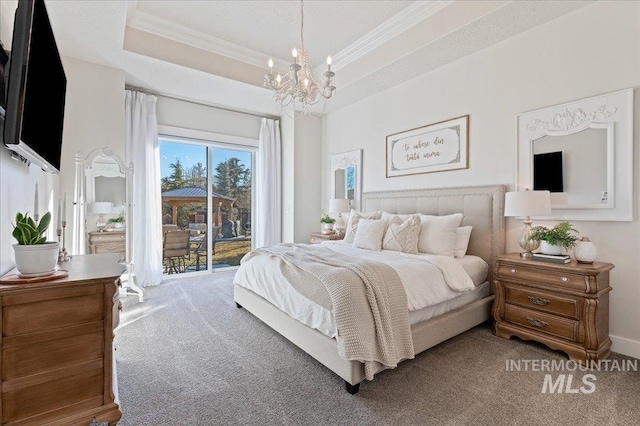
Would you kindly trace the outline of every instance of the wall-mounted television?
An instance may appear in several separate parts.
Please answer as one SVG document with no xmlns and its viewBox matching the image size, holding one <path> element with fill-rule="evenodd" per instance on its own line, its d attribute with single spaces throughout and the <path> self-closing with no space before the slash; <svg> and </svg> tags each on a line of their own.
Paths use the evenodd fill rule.
<svg viewBox="0 0 640 426">
<path fill-rule="evenodd" d="M 533 165 L 533 182 L 534 190 L 547 190 L 551 192 L 564 192 L 562 157 L 562 151 L 556 151 L 558 152 L 553 152 L 538 154 L 534 154 Z"/>
<path fill-rule="evenodd" d="M 60 166 L 66 87 L 66 77 L 44 2 L 44 0 L 19 0 L 15 16 L 12 45 L 8 63 L 4 67 L 8 72 L 5 78 L 6 93 L 4 109 L 4 145 L 30 162 L 48 172 L 58 173 Z"/>
</svg>

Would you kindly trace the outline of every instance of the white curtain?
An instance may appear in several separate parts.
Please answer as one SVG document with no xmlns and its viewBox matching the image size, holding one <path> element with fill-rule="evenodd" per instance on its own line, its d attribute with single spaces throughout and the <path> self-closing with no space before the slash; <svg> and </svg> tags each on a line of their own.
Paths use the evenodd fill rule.
<svg viewBox="0 0 640 426">
<path fill-rule="evenodd" d="M 143 286 L 158 285 L 162 279 L 162 234 L 160 172 L 156 112 L 156 97 L 138 92 L 127 90 L 125 102 L 126 148 L 126 163 L 133 163 L 133 221 L 133 246 L 132 250 L 134 269 L 137 279 L 137 284 Z"/>
<path fill-rule="evenodd" d="M 282 241 L 281 206 L 282 191 L 281 176 L 281 146 L 279 120 L 263 118 L 259 138 L 259 147 L 256 164 L 256 204 L 255 223 L 252 230 L 256 248 L 277 244 Z"/>
</svg>

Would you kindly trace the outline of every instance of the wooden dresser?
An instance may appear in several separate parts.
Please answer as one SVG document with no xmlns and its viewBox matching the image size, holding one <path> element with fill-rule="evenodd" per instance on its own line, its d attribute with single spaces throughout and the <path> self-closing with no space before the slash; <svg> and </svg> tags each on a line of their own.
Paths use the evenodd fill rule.
<svg viewBox="0 0 640 426">
<path fill-rule="evenodd" d="M 95 231 L 89 233 L 89 241 L 90 253 L 94 254 L 109 253 L 117 253 L 123 255 L 125 254 L 126 246 L 126 235 L 124 230 L 116 230 L 101 232 Z"/>
<path fill-rule="evenodd" d="M 339 235 L 334 233 L 330 234 L 315 233 L 311 233 L 310 238 L 310 244 L 319 244 L 325 241 L 329 241 L 340 240 L 344 239 L 344 234 Z"/>
<path fill-rule="evenodd" d="M 611 341 L 609 337 L 609 271 L 615 266 L 609 263 L 595 262 L 591 264 L 580 264 L 573 260 L 568 264 L 559 264 L 530 260 L 522 260 L 518 253 L 498 256 L 495 266 L 495 274 L 496 296 L 493 308 L 496 335 L 505 338 L 516 336 L 526 340 L 534 340 L 544 344 L 551 348 L 566 352 L 571 360 L 584 361 L 604 359 L 610 355 Z"/>
<path fill-rule="evenodd" d="M 117 288 L 124 266 L 117 263 L 120 256 L 112 254 L 74 256 L 71 261 L 60 264 L 60 269 L 69 270 L 69 276 L 55 281 L 15 285 L 0 285 L 1 317 L 2 326 L 0 367 L 2 371 L 1 400 L 1 425 L 88 426 L 93 419 L 115 425 L 122 415 L 119 407 L 114 401 L 113 385 L 115 362 L 113 355 L 113 330 L 118 325 L 120 305 Z"/>
</svg>

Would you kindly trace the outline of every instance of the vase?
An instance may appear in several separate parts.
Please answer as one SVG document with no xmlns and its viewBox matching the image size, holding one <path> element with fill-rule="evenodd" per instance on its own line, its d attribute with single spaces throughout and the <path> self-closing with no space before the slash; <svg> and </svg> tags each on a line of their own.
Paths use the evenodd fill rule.
<svg viewBox="0 0 640 426">
<path fill-rule="evenodd" d="M 576 259 L 579 263 L 583 263 L 590 264 L 596 259 L 597 255 L 597 250 L 594 244 L 590 241 L 588 237 L 583 237 L 576 245 L 574 249 L 574 255 Z"/>
<path fill-rule="evenodd" d="M 328 235 L 333 233 L 333 223 L 322 223 L 321 226 L 321 233 L 325 235 Z"/>
<path fill-rule="evenodd" d="M 44 244 L 28 245 L 13 244 L 15 258 L 16 268 L 21 276 L 26 277 L 34 277 L 50 275 L 56 271 L 59 249 L 59 242 L 45 242 Z"/>
<path fill-rule="evenodd" d="M 563 251 L 563 247 L 558 245 L 553 245 L 545 241 L 541 241 L 540 244 L 540 250 L 543 254 L 554 255 L 562 255 Z"/>
</svg>

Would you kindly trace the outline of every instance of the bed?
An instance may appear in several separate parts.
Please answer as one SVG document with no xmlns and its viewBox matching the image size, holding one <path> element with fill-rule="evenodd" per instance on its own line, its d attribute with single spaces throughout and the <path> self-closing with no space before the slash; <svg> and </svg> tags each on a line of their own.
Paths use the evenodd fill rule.
<svg viewBox="0 0 640 426">
<path fill-rule="evenodd" d="M 489 265 L 493 265 L 493 259 L 504 252 L 504 225 L 503 206 L 505 188 L 499 185 L 439 189 L 375 192 L 363 193 L 362 211 L 382 211 L 399 214 L 418 213 L 438 216 L 463 212 L 464 216 L 461 226 L 473 225 L 473 230 L 467 251 L 467 255 L 480 257 Z M 338 343 L 326 331 L 322 332 L 306 325 L 293 318 L 253 291 L 234 283 L 234 298 L 238 308 L 244 308 L 324 365 L 344 380 L 348 393 L 357 393 L 360 384 L 365 378 L 364 363 L 344 359 L 338 355 Z M 421 319 L 412 318 L 410 328 L 414 356 L 491 318 L 491 307 L 494 297 L 492 288 L 493 272 L 489 266 L 486 282 L 475 284 L 484 290 L 455 306 L 450 306 L 448 312 L 439 315 L 438 309 Z"/>
</svg>

